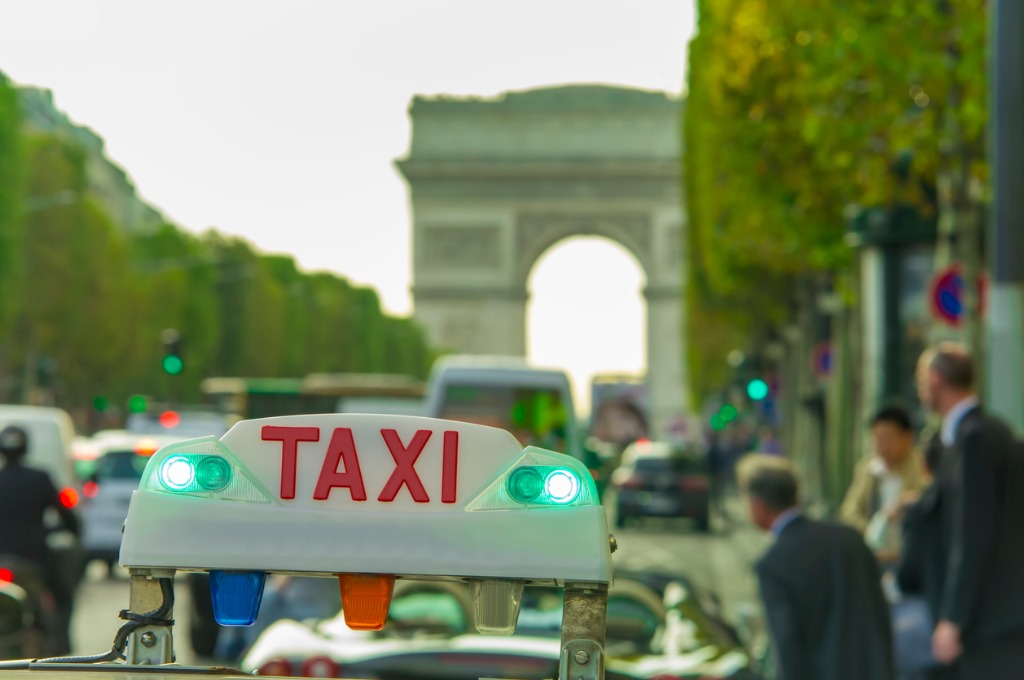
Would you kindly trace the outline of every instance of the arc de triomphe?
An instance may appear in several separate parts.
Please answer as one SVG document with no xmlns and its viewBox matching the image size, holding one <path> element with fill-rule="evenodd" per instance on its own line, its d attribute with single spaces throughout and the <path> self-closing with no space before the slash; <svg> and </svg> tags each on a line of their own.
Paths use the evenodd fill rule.
<svg viewBox="0 0 1024 680">
<path fill-rule="evenodd" d="M 495 99 L 415 97 L 410 108 L 413 133 L 409 155 L 397 163 L 411 190 L 413 246 L 413 293 L 415 314 L 436 346 L 464 353 L 525 355 L 527 280 L 537 258 L 559 241 L 577 235 L 600 235 L 619 243 L 634 255 L 646 275 L 648 381 L 654 433 L 663 435 L 673 420 L 689 412 L 688 382 L 684 363 L 682 285 L 684 211 L 682 207 L 680 164 L 680 101 L 661 93 L 606 86 L 573 85 L 502 94 Z"/>
</svg>

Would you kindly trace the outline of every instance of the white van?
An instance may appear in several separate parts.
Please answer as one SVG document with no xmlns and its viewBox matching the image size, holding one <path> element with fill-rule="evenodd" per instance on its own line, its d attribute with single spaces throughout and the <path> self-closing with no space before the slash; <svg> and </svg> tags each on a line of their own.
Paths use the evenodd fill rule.
<svg viewBox="0 0 1024 680">
<path fill-rule="evenodd" d="M 59 408 L 15 405 L 0 405 L 0 430 L 13 424 L 22 427 L 28 434 L 28 451 L 24 461 L 24 465 L 47 471 L 59 491 L 70 490 L 74 491 L 73 497 L 77 500 L 77 484 L 71 452 L 75 436 L 73 422 L 68 413 Z"/>
<path fill-rule="evenodd" d="M 426 416 L 474 423 L 505 429 L 517 437 L 523 445 L 534 445 L 569 454 L 583 461 L 582 443 L 577 424 L 569 378 L 565 370 L 534 367 L 523 358 L 500 356 L 473 356 L 453 355 L 436 360 L 428 383 L 425 410 Z"/>
</svg>

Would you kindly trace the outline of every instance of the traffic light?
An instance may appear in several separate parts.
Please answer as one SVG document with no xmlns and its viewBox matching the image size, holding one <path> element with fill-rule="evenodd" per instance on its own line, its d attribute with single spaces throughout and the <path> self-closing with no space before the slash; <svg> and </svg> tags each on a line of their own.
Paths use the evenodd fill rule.
<svg viewBox="0 0 1024 680">
<path fill-rule="evenodd" d="M 148 400 L 146 396 L 137 394 L 131 397 L 128 402 L 128 408 L 130 413 L 145 413 L 148 408 Z"/>
<path fill-rule="evenodd" d="M 181 337 L 179 331 L 172 329 L 165 329 L 160 336 L 163 343 L 164 349 L 161 365 L 164 372 L 168 375 L 175 376 L 181 374 L 184 368 L 184 364 L 181 352 Z"/>
<path fill-rule="evenodd" d="M 769 393 L 769 389 L 768 385 L 763 379 L 755 378 L 747 383 L 746 391 L 749 398 L 754 401 L 760 401 L 766 398 Z"/>
</svg>

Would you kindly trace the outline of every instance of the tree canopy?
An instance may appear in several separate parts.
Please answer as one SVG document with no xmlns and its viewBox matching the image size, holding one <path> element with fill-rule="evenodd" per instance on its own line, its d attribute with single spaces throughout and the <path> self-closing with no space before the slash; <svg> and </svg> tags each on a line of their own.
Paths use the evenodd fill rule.
<svg viewBox="0 0 1024 680">
<path fill-rule="evenodd" d="M 986 12 L 984 0 L 810 2 L 803 0 L 698 0 L 699 32 L 689 47 L 688 104 L 684 124 L 687 200 L 690 223 L 690 343 L 697 389 L 706 389 L 722 376 L 725 354 L 760 328 L 786 318 L 792 310 L 794 282 L 810 274 L 843 270 L 852 262 L 852 251 L 843 243 L 848 207 L 908 205 L 923 211 L 934 210 L 936 181 L 944 172 L 958 181 L 960 190 L 984 181 Z"/>
<path fill-rule="evenodd" d="M 117 224 L 89 188 L 86 154 L 72 140 L 57 134 L 28 133 L 19 121 L 17 90 L 0 80 L 0 401 L 19 400 L 31 383 L 48 383 L 59 405 L 69 408 L 88 407 L 97 396 L 121 405 L 134 393 L 187 401 L 199 398 L 199 383 L 206 376 L 297 377 L 313 372 L 381 372 L 425 376 L 434 357 L 421 328 L 411 319 L 390 316 L 382 312 L 376 292 L 330 273 L 301 271 L 290 256 L 261 254 L 244 240 L 212 231 L 196 235 L 169 223 L 134 233 Z M 163 374 L 161 332 L 171 327 L 181 333 L 184 373 L 174 377 Z"/>
</svg>

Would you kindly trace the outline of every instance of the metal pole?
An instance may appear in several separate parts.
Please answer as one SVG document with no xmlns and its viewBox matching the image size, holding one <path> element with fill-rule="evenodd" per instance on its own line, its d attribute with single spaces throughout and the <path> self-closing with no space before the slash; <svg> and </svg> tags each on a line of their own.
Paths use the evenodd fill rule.
<svg viewBox="0 0 1024 680">
<path fill-rule="evenodd" d="M 608 594 L 608 586 L 604 584 L 565 584 L 564 597 L 559 680 L 604 680 L 604 649 Z"/>
<path fill-rule="evenodd" d="M 992 230 L 988 239 L 991 286 L 988 310 L 989 348 L 987 355 L 987 406 L 1007 420 L 1019 432 L 1024 432 L 1024 120 L 1024 46 L 1024 4 L 1018 0 L 995 0 L 990 6 L 991 64 L 989 156 L 993 174 Z"/>
</svg>

